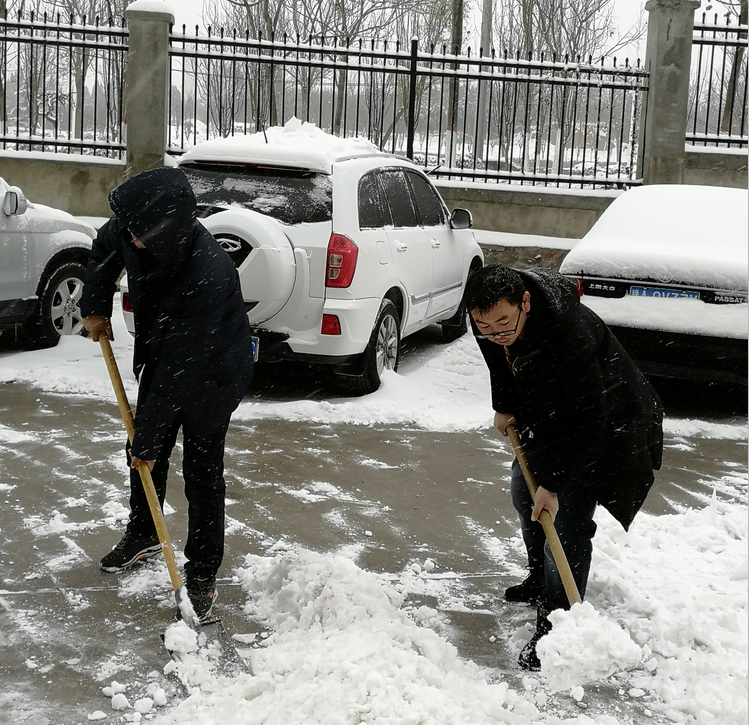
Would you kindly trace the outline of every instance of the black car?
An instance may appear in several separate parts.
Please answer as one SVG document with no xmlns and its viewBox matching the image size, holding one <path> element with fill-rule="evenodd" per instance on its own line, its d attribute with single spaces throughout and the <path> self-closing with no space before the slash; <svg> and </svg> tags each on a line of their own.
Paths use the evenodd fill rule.
<svg viewBox="0 0 749 725">
<path fill-rule="evenodd" d="M 583 239 L 568 253 L 559 270 L 576 282 L 582 301 L 602 317 L 645 373 L 651 377 L 747 386 L 747 332 L 749 325 L 749 309 L 747 303 L 748 254 L 748 199 L 746 190 L 686 185 L 658 185 L 633 188 L 618 196 Z"/>
</svg>

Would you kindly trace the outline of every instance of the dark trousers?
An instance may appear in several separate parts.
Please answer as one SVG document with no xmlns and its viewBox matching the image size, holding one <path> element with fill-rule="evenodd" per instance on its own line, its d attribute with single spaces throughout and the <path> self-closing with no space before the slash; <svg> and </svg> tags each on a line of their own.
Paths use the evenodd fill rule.
<svg viewBox="0 0 749 725">
<path fill-rule="evenodd" d="M 215 576 L 223 560 L 224 548 L 225 504 L 224 456 L 225 439 L 229 423 L 228 419 L 209 433 L 184 426 L 178 418 L 165 436 L 162 448 L 152 472 L 153 483 L 162 509 L 166 492 L 170 456 L 173 450 L 180 427 L 183 431 L 183 474 L 185 485 L 185 494 L 188 504 L 188 532 L 184 552 L 187 559 L 185 574 L 187 578 L 210 576 Z M 140 537 L 155 534 L 155 528 L 138 470 L 130 469 L 130 516 L 128 529 Z M 139 405 L 145 397 L 146 391 L 139 390 Z M 130 443 L 126 447 L 128 466 L 130 462 Z"/>
<path fill-rule="evenodd" d="M 522 536 L 527 550 L 529 569 L 544 569 L 545 583 L 538 610 L 545 613 L 560 608 L 569 609 L 569 602 L 555 564 L 541 524 L 531 520 L 533 502 L 518 461 L 514 460 L 512 467 L 511 490 L 512 500 L 520 518 Z M 595 500 L 576 490 L 568 490 L 558 495 L 559 508 L 554 524 L 581 597 L 584 598 L 592 555 L 592 541 L 597 528 L 593 518 L 596 506 Z"/>
</svg>

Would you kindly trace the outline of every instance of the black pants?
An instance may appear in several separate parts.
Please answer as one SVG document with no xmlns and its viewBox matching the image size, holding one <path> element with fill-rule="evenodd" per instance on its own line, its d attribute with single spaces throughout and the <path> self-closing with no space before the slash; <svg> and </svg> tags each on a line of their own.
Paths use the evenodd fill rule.
<svg viewBox="0 0 749 725">
<path fill-rule="evenodd" d="M 515 459 L 512 466 L 511 491 L 513 503 L 520 517 L 521 531 L 528 555 L 529 568 L 534 569 L 544 568 L 545 583 L 538 610 L 547 613 L 557 608 L 569 609 L 569 602 L 542 527 L 540 523 L 531 521 L 533 502 L 519 464 Z M 581 597 L 585 595 L 592 554 L 592 541 L 597 528 L 593 518 L 597 502 L 579 491 L 568 490 L 558 495 L 559 508 L 554 524 Z"/>
<path fill-rule="evenodd" d="M 192 430 L 177 419 L 165 437 L 161 451 L 152 472 L 153 481 L 162 510 L 166 491 L 170 456 L 173 450 L 180 426 L 183 432 L 183 473 L 185 485 L 185 494 L 188 504 L 188 532 L 184 552 L 188 561 L 185 567 L 186 578 L 214 576 L 220 567 L 224 555 L 225 486 L 223 461 L 226 435 L 229 423 L 228 419 L 212 431 Z M 130 469 L 130 516 L 128 529 L 138 536 L 155 534 L 155 528 L 139 472 Z M 147 393 L 142 380 L 138 398 L 139 405 Z M 128 466 L 130 462 L 130 443 L 126 447 Z"/>
</svg>

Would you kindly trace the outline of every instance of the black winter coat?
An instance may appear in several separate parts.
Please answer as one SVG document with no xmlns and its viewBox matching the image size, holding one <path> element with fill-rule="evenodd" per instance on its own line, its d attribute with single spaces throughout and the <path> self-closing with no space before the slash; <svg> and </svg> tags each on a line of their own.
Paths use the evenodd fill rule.
<svg viewBox="0 0 749 725">
<path fill-rule="evenodd" d="M 139 405 L 132 454 L 143 460 L 157 459 L 164 435 L 177 417 L 194 431 L 210 433 L 233 413 L 246 391 L 252 376 L 251 338 L 237 273 L 232 261 L 208 231 L 197 221 L 195 197 L 183 172 L 174 168 L 164 168 L 139 174 L 110 193 L 109 204 L 115 215 L 101 227 L 92 247 L 81 304 L 82 314 L 111 317 L 116 281 L 125 266 L 135 321 L 134 372 L 139 378 L 145 366 L 149 384 L 146 399 Z M 147 249 L 141 250 L 133 244 L 130 231 Z"/>
<path fill-rule="evenodd" d="M 572 282 L 550 270 L 518 271 L 530 294 L 530 308 L 522 338 L 507 348 L 479 337 L 479 346 L 489 367 L 494 411 L 515 416 L 537 484 L 557 494 L 570 487 L 583 488 L 628 529 L 654 481 L 653 470 L 660 468 L 662 451 L 662 409 L 658 396 L 606 325 L 593 311 L 581 304 Z"/>
</svg>

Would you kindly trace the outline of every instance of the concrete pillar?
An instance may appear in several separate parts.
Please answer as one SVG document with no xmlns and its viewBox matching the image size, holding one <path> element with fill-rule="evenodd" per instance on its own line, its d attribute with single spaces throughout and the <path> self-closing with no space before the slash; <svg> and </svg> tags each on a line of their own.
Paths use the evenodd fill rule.
<svg viewBox="0 0 749 725">
<path fill-rule="evenodd" d="M 649 13 L 646 58 L 646 65 L 650 70 L 650 76 L 645 125 L 641 138 L 643 180 L 645 184 L 669 183 L 682 184 L 685 155 L 685 142 L 692 41 L 694 22 L 694 12 L 700 5 L 699 0 L 648 0 L 645 7 Z"/>
<path fill-rule="evenodd" d="M 143 171 L 163 167 L 167 136 L 167 96 L 169 85 L 169 60 L 168 56 L 170 24 L 174 23 L 174 15 L 168 2 L 157 3 L 164 9 L 153 10 L 157 4 L 150 0 L 136 0 L 125 10 L 129 32 L 129 48 L 125 90 L 125 119 L 127 131 L 126 179 Z"/>
</svg>

